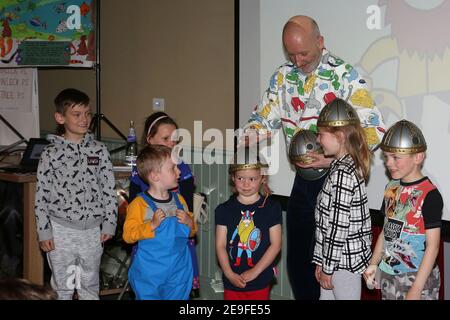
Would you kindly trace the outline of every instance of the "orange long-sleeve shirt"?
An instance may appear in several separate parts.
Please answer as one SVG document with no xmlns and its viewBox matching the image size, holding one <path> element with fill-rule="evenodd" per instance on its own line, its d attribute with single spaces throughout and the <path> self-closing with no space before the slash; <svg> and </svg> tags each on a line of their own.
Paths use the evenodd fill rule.
<svg viewBox="0 0 450 320">
<path fill-rule="evenodd" d="M 123 238 L 126 243 L 134 243 L 140 240 L 156 237 L 155 232 L 151 227 L 151 218 L 153 215 L 153 210 L 148 205 L 142 197 L 137 197 L 127 206 L 127 213 L 123 229 Z M 167 203 L 163 203 L 155 202 L 158 208 L 160 207 L 167 214 L 167 206 L 172 206 L 169 210 L 176 206 L 173 198 L 172 201 Z M 178 194 L 179 199 L 185 210 L 189 215 L 192 220 L 193 220 L 193 214 L 188 211 L 186 202 L 182 196 Z M 190 237 L 194 236 L 197 231 L 197 226 L 194 221 L 193 222 L 193 228 L 190 232 Z"/>
</svg>

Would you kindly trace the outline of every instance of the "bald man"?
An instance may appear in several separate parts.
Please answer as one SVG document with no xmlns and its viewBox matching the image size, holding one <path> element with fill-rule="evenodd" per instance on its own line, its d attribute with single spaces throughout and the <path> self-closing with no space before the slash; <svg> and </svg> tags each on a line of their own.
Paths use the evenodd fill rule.
<svg viewBox="0 0 450 320">
<path fill-rule="evenodd" d="M 337 97 L 347 101 L 357 110 L 362 126 L 365 130 L 368 144 L 372 149 L 380 143 L 384 132 L 384 126 L 381 115 L 369 93 L 366 82 L 353 67 L 334 55 L 325 48 L 324 39 L 317 24 L 312 18 L 305 16 L 293 16 L 284 26 L 282 36 L 285 51 L 289 61 L 280 66 L 273 75 L 260 103 L 252 114 L 244 130 L 255 129 L 264 132 L 280 129 L 284 132 L 288 149 L 292 137 L 298 130 L 307 129 L 317 132 L 316 122 L 322 108 Z M 326 177 L 313 181 L 306 180 L 297 174 L 294 183 L 289 200 L 286 218 L 287 234 L 287 265 L 290 282 L 295 298 L 305 300 L 318 300 L 320 295 L 320 287 L 314 276 L 315 266 L 312 261 L 315 233 L 315 222 L 314 213 L 317 195 L 321 189 Z M 309 165 L 295 164 L 303 168 L 325 168 L 330 166 L 331 160 L 313 152 L 314 162 Z M 338 268 L 338 263 L 333 268 Z"/>
</svg>

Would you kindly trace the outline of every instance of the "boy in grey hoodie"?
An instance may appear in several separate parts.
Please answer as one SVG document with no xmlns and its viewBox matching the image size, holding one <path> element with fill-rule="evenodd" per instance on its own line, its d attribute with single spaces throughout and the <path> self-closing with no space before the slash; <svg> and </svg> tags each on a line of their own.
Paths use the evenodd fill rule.
<svg viewBox="0 0 450 320">
<path fill-rule="evenodd" d="M 100 262 L 103 251 L 103 243 L 111 238 L 115 233 L 117 217 L 117 203 L 115 191 L 115 181 L 109 154 L 105 145 L 95 139 L 88 130 L 92 117 L 88 95 L 76 89 L 65 89 L 59 93 L 54 102 L 56 107 L 55 118 L 58 125 L 56 135 L 50 135 L 46 138 L 51 142 L 42 152 L 37 173 L 37 187 L 35 207 L 38 237 L 41 249 L 46 252 L 49 265 L 52 271 L 51 284 L 58 294 L 58 299 L 71 299 L 73 292 L 77 291 L 80 299 L 98 299 Z"/>
</svg>

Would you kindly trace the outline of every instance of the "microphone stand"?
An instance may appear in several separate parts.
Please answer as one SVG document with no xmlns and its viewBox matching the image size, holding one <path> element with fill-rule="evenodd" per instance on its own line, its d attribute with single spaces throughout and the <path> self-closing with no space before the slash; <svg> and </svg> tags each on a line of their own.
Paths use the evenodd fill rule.
<svg viewBox="0 0 450 320">
<path fill-rule="evenodd" d="M 1 149 L 0 150 L 0 154 L 5 152 L 15 147 L 16 146 L 21 144 L 25 142 L 27 144 L 28 144 L 27 139 L 20 134 L 1 114 L 0 116 L 0 120 L 12 131 L 20 138 L 20 140 L 5 147 Z"/>
<path fill-rule="evenodd" d="M 100 82 L 101 76 L 100 53 L 100 0 L 96 0 L 95 20 L 96 30 L 95 38 L 96 44 L 96 62 L 94 66 L 96 74 L 96 112 L 91 122 L 90 131 L 95 133 L 97 140 L 101 140 L 101 121 L 104 120 L 108 126 L 122 138 L 126 143 L 127 137 L 121 133 L 119 129 L 101 112 L 101 89 Z M 126 144 L 122 146 L 110 151 L 110 155 L 111 154 L 122 151 L 126 148 Z"/>
</svg>

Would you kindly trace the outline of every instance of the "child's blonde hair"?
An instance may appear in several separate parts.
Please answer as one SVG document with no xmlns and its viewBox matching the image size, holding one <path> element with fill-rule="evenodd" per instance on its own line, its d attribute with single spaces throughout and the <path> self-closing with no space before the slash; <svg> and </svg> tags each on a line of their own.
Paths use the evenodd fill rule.
<svg viewBox="0 0 450 320">
<path fill-rule="evenodd" d="M 151 172 L 159 172 L 167 158 L 171 159 L 171 153 L 172 151 L 169 147 L 161 145 L 148 145 L 139 152 L 136 162 L 136 165 L 139 176 L 149 185 L 148 176 Z"/>
<path fill-rule="evenodd" d="M 368 147 L 364 130 L 361 126 L 359 118 L 355 109 L 343 99 L 336 98 L 325 106 L 320 113 L 317 122 L 317 126 L 326 131 L 336 135 L 340 131 L 344 136 L 344 145 L 346 150 L 350 155 L 354 161 L 357 169 L 357 174 L 367 182 L 369 178 L 372 154 Z"/>
</svg>

